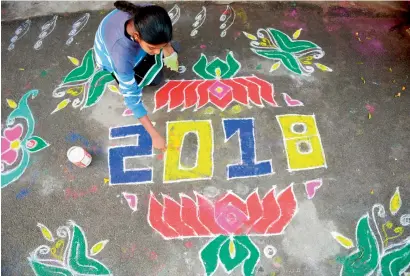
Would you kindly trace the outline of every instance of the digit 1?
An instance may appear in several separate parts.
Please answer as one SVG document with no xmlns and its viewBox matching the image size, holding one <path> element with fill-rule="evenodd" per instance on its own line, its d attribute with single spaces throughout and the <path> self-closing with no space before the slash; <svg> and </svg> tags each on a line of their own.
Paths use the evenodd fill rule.
<svg viewBox="0 0 410 276">
<path fill-rule="evenodd" d="M 239 119 L 223 119 L 223 126 L 225 137 L 225 144 L 234 134 L 238 133 L 241 156 L 241 162 L 237 164 L 229 164 L 227 167 L 227 176 L 228 180 L 238 178 L 254 177 L 264 175 L 268 175 L 273 173 L 272 166 L 272 159 L 256 162 L 256 149 L 255 145 L 254 122 L 254 118 L 243 118 Z"/>
</svg>

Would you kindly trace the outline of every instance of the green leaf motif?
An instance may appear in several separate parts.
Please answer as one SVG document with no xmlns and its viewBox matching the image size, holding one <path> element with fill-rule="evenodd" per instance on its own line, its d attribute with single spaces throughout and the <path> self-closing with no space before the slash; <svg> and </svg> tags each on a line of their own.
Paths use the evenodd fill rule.
<svg viewBox="0 0 410 276">
<path fill-rule="evenodd" d="M 201 56 L 198 61 L 194 64 L 193 69 L 194 73 L 200 77 L 207 80 L 213 80 L 218 78 L 225 79 L 231 78 L 235 76 L 241 68 L 241 64 L 233 57 L 233 53 L 229 52 L 226 57 L 226 61 L 221 60 L 220 58 L 216 58 L 209 63 L 205 55 L 201 53 Z"/>
<path fill-rule="evenodd" d="M 37 261 L 31 260 L 30 259 L 30 264 L 36 275 L 41 276 L 73 276 L 73 274 L 67 269 L 63 267 L 60 267 L 42 263 Z"/>
<path fill-rule="evenodd" d="M 240 243 L 234 238 L 233 243 L 235 247 L 235 255 L 231 258 L 229 250 L 230 239 L 229 239 L 224 243 L 220 249 L 219 253 L 219 257 L 221 262 L 224 266 L 227 272 L 229 273 L 239 265 L 248 257 L 249 253 L 247 249 Z"/>
<path fill-rule="evenodd" d="M 287 69 L 297 74 L 302 74 L 302 70 L 300 69 L 300 65 L 298 61 L 293 55 L 289 53 L 276 50 L 269 50 L 251 49 L 253 52 L 260 56 L 270 59 L 275 60 L 279 60 L 284 64 Z"/>
<path fill-rule="evenodd" d="M 377 240 L 370 226 L 369 222 L 369 218 L 368 214 L 361 218 L 358 222 L 356 229 L 356 234 L 357 250 L 346 257 L 342 270 L 341 276 L 363 275 L 367 275 L 373 272 L 376 268 L 378 264 L 379 253 Z"/>
<path fill-rule="evenodd" d="M 310 42 L 311 41 L 299 40 L 292 40 L 289 36 L 282 32 L 276 29 L 272 28 L 268 28 L 269 31 L 280 49 L 288 53 L 298 53 L 309 50 L 314 49 L 320 49 L 320 47 L 314 43 Z"/>
<path fill-rule="evenodd" d="M 204 79 L 209 80 L 215 79 L 215 76 L 210 74 L 206 71 L 206 69 L 208 62 L 206 56 L 203 54 L 201 54 L 201 56 L 198 61 L 194 64 L 192 69 L 195 74 Z"/>
<path fill-rule="evenodd" d="M 64 78 L 63 83 L 64 85 L 73 82 L 84 81 L 91 77 L 93 75 L 95 67 L 94 62 L 93 53 L 93 49 L 89 49 L 86 53 L 83 58 L 81 65 L 78 67 L 69 72 L 69 74 Z"/>
<path fill-rule="evenodd" d="M 86 108 L 92 106 L 98 102 L 102 96 L 105 90 L 106 86 L 106 84 L 114 80 L 113 76 L 108 71 L 102 70 L 93 75 L 93 77 L 90 86 L 86 102 L 82 108 Z"/>
<path fill-rule="evenodd" d="M 407 269 L 410 265 L 410 240 L 408 239 L 406 243 L 400 248 L 392 251 L 384 255 L 381 260 L 381 276 L 393 276 L 402 275 Z"/>
<path fill-rule="evenodd" d="M 73 235 L 69 252 L 69 259 L 68 263 L 72 270 L 82 275 L 110 275 L 110 271 L 103 264 L 96 260 L 87 256 L 88 249 L 84 233 L 78 225 L 74 224 L 73 227 Z"/>
<path fill-rule="evenodd" d="M 226 61 L 229 66 L 229 71 L 225 73 L 222 74 L 222 78 L 225 79 L 234 77 L 239 71 L 241 67 L 241 64 L 233 57 L 233 53 L 231 52 L 229 52 L 227 56 Z"/>
<path fill-rule="evenodd" d="M 49 144 L 42 138 L 37 136 L 33 136 L 29 138 L 28 137 L 27 141 L 33 140 L 35 142 L 35 146 L 31 148 L 26 147 L 27 149 L 30 153 L 34 153 L 39 151 L 49 146 Z"/>
<path fill-rule="evenodd" d="M 208 74 L 211 75 L 212 75 L 213 79 L 217 79 L 215 78 L 220 77 L 225 74 L 229 72 L 229 67 L 227 63 L 223 61 L 219 58 L 215 58 L 214 60 L 207 65 L 205 69 Z M 218 69 L 220 73 L 219 77 L 217 74 L 217 73 L 216 73 Z"/>
<path fill-rule="evenodd" d="M 210 276 L 214 274 L 218 266 L 219 261 L 223 265 L 227 273 L 231 273 L 236 268 L 243 263 L 242 274 L 246 276 L 250 276 L 254 275 L 256 265 L 259 261 L 260 255 L 258 248 L 253 243 L 248 236 L 234 236 L 232 241 L 234 246 L 234 253 L 231 257 L 230 248 L 230 244 L 231 240 L 229 236 L 220 235 L 211 241 L 204 247 L 200 253 L 200 256 L 207 276 Z"/>
<path fill-rule="evenodd" d="M 222 235 L 219 236 L 212 240 L 201 250 L 200 254 L 201 260 L 205 269 L 206 275 L 209 276 L 213 274 L 216 270 L 218 266 L 219 255 L 219 250 L 221 246 L 225 241 L 229 240 L 229 237 Z"/>
<path fill-rule="evenodd" d="M 245 247 L 246 247 L 249 252 L 249 256 L 245 261 L 243 267 L 243 275 L 249 276 L 254 275 L 256 265 L 259 261 L 260 257 L 260 254 L 258 249 L 248 236 L 237 236 L 236 239 L 239 242 Z"/>
</svg>

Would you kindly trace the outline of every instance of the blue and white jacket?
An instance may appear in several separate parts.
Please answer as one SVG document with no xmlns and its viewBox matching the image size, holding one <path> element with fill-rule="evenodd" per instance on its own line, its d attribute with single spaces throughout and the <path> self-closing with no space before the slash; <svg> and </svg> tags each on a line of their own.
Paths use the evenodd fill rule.
<svg viewBox="0 0 410 276">
<path fill-rule="evenodd" d="M 129 108 L 133 111 L 136 118 L 140 118 L 146 115 L 147 112 L 142 102 L 142 90 L 138 85 L 134 77 L 134 67 L 148 54 L 140 47 L 139 43 L 133 41 L 125 36 L 125 24 L 132 16 L 128 13 L 115 9 L 103 19 L 98 28 L 95 38 L 94 46 L 95 60 L 98 66 L 107 71 L 114 73 L 119 82 L 120 91 L 125 98 L 125 102 Z"/>
</svg>

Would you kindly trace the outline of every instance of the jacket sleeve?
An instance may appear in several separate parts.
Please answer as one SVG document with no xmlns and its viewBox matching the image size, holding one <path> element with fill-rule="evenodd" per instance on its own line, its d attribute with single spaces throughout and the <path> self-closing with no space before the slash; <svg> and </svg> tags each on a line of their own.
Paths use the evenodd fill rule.
<svg viewBox="0 0 410 276">
<path fill-rule="evenodd" d="M 119 86 L 121 93 L 124 97 L 124 100 L 127 107 L 132 110 L 136 118 L 140 118 L 146 115 L 147 113 L 142 101 L 142 89 L 138 85 L 135 79 L 133 69 L 134 67 L 132 63 L 124 58 L 126 55 L 125 53 L 121 53 L 121 51 L 114 51 L 114 56 L 113 60 L 114 66 L 114 73 L 119 82 Z"/>
</svg>

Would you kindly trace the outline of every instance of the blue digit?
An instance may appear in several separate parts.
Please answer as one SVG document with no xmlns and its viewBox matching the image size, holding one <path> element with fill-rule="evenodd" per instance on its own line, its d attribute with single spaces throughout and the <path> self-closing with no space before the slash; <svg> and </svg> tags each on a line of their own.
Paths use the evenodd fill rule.
<svg viewBox="0 0 410 276">
<path fill-rule="evenodd" d="M 256 162 L 255 134 L 254 136 L 254 118 L 245 118 L 241 119 L 223 119 L 223 125 L 225 136 L 225 143 L 235 134 L 238 133 L 241 153 L 241 162 L 237 164 L 229 164 L 227 167 L 227 171 L 228 179 L 251 177 L 272 174 L 272 159 Z"/>
<path fill-rule="evenodd" d="M 151 167 L 142 169 L 126 170 L 125 167 L 125 159 L 131 157 L 152 156 L 152 141 L 150 136 L 142 125 L 130 125 L 126 126 L 116 127 L 110 129 L 110 139 L 124 138 L 126 137 L 137 136 L 137 141 L 136 145 L 118 146 L 109 148 L 108 154 L 108 158 L 110 182 L 111 185 L 126 184 L 135 184 L 152 182 L 153 176 L 153 172 Z"/>
</svg>

